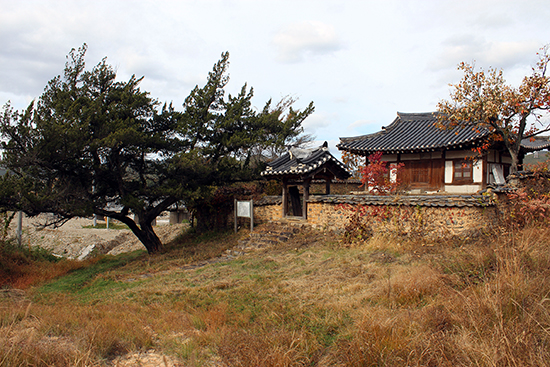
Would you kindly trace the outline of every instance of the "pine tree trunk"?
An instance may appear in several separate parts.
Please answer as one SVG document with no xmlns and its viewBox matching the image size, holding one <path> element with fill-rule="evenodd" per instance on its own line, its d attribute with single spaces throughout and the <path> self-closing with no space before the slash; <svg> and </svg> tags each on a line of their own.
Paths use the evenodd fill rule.
<svg viewBox="0 0 550 367">
<path fill-rule="evenodd" d="M 138 227 L 136 223 L 131 219 L 126 216 L 120 216 L 115 218 L 126 224 L 134 234 L 146 248 L 149 254 L 153 254 L 159 252 L 163 249 L 163 245 L 159 238 L 154 231 L 151 222 L 140 222 Z"/>
<path fill-rule="evenodd" d="M 141 229 L 139 234 L 135 233 L 138 238 L 146 248 L 149 254 L 153 254 L 161 251 L 163 247 L 162 243 L 159 238 L 154 231 L 150 223 L 146 224 L 140 223 Z"/>
</svg>

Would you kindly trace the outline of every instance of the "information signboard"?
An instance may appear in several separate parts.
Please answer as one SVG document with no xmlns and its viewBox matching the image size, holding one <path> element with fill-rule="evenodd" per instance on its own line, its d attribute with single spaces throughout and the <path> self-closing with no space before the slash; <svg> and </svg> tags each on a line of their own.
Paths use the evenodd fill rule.
<svg viewBox="0 0 550 367">
<path fill-rule="evenodd" d="M 252 232 L 253 230 L 253 221 L 254 223 L 253 214 L 253 202 L 252 200 L 248 201 L 239 201 L 235 199 L 235 216 L 234 220 L 235 226 L 235 232 L 237 232 L 237 227 L 238 219 L 239 217 L 250 218 L 250 228 Z"/>
</svg>

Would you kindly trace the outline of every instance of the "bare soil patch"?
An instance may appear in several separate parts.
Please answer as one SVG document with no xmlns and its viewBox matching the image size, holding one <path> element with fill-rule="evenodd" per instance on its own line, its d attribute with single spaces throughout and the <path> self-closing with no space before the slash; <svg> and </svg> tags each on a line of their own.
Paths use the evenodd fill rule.
<svg viewBox="0 0 550 367">
<path fill-rule="evenodd" d="M 145 249 L 141 243 L 129 229 L 117 229 L 91 228 L 94 223 L 92 218 L 73 218 L 58 228 L 43 227 L 49 216 L 45 214 L 30 218 L 24 216 L 22 228 L 22 242 L 24 246 L 37 246 L 49 250 L 56 256 L 82 260 L 97 253 L 115 255 L 136 250 Z M 166 214 L 158 218 L 155 231 L 163 243 L 171 242 L 182 230 L 188 224 L 180 224 L 170 225 Z M 10 225 L 10 236 L 15 237 L 17 224 L 15 218 Z M 120 224 L 119 222 L 111 220 L 111 224 Z M 97 223 L 105 225 L 105 221 L 97 221 Z"/>
</svg>

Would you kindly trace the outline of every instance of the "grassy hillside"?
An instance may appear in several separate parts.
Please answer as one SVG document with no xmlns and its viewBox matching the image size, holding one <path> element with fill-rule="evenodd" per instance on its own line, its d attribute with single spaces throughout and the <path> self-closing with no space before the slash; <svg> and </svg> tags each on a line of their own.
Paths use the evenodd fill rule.
<svg viewBox="0 0 550 367">
<path fill-rule="evenodd" d="M 201 236 L 183 235 L 170 244 L 167 253 L 153 256 L 140 252 L 99 258 L 80 265 L 65 261 L 50 264 L 52 279 L 47 281 L 28 274 L 32 281 L 17 280 L 27 287 L 24 293 L 6 287 L 0 299 L 0 366 L 128 366 L 128 354 L 154 350 L 160 362 L 140 365 L 222 366 L 550 366 L 550 229 L 530 228 L 514 233 L 495 233 L 475 239 L 450 239 L 430 244 L 419 238 L 378 237 L 359 244 L 345 245 L 334 235 L 314 231 L 301 233 L 288 242 L 250 253 L 235 259 L 201 266 L 188 266 L 221 254 L 248 233 Z"/>
</svg>

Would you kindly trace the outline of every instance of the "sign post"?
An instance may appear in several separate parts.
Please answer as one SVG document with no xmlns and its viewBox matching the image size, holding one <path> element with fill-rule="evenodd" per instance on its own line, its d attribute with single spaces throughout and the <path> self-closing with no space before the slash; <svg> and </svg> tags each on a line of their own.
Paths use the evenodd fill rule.
<svg viewBox="0 0 550 367">
<path fill-rule="evenodd" d="M 239 201 L 236 199 L 234 200 L 235 206 L 235 219 L 234 217 L 235 234 L 237 231 L 237 227 L 238 217 L 250 218 L 250 230 L 253 231 L 254 222 L 253 215 L 253 200 L 245 201 Z"/>
<path fill-rule="evenodd" d="M 22 211 L 18 211 L 17 226 L 16 234 L 19 247 L 22 247 L 22 221 L 23 213 Z"/>
</svg>

